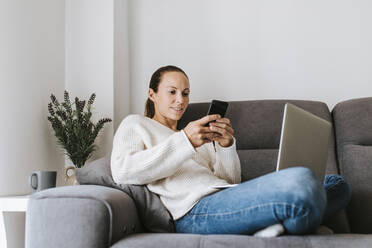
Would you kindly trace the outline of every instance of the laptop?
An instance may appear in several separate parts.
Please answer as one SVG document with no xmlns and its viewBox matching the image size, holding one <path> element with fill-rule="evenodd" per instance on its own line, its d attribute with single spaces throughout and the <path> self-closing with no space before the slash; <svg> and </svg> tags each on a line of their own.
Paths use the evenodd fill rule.
<svg viewBox="0 0 372 248">
<path fill-rule="evenodd" d="M 332 127 L 331 123 L 321 118 L 290 103 L 286 103 L 284 110 L 280 142 L 276 171 L 292 167 L 301 166 L 310 168 L 322 183 L 324 179 L 328 155 L 328 148 Z"/>
</svg>

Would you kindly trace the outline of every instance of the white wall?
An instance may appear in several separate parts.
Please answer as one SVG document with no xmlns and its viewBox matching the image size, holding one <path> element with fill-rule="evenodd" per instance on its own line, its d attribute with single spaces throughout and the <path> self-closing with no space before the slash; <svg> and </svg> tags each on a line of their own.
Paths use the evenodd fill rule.
<svg viewBox="0 0 372 248">
<path fill-rule="evenodd" d="M 57 147 L 55 138 L 47 117 L 47 105 L 50 101 L 50 94 L 53 93 L 61 99 L 64 87 L 64 1 L 56 0 L 1 0 L 0 5 L 0 83 L 1 91 L 0 104 L 2 111 L 0 118 L 1 141 L 0 146 L 0 195 L 18 195 L 29 194 L 31 191 L 28 185 L 28 175 L 35 170 L 57 170 L 57 185 L 63 185 L 62 171 L 64 162 L 63 157 L 63 151 Z M 8 247 L 24 247 L 24 237 L 25 213 L 10 212 L 3 215 L 7 230 L 7 240 Z M 0 247 L 5 246 L 2 233 L 0 233 Z"/>
<path fill-rule="evenodd" d="M 50 101 L 50 94 L 55 93 L 57 97 L 62 97 L 64 85 L 64 1 L 54 0 L 36 0 L 32 1 L 24 0 L 7 0 L 0 2 L 0 81 L 2 94 L 0 101 L 2 108 L 0 119 L 1 140 L 0 145 L 0 195 L 7 195 L 26 194 L 31 192 L 28 183 L 28 176 L 32 170 L 57 170 L 58 176 L 57 184 L 62 184 L 63 152 L 57 147 L 55 137 L 51 135 L 52 130 L 47 119 L 47 105 Z"/>
<path fill-rule="evenodd" d="M 371 96 L 371 78 L 372 32 L 370 28 L 372 3 L 360 0 L 322 1 L 285 1 L 193 0 L 186 1 L 162 0 L 156 1 L 135 0 L 72 0 L 60 1 L 37 0 L 32 2 L 23 0 L 11 1 L 1 1 L 0 12 L 1 37 L 0 42 L 0 80 L 4 96 L 0 99 L 3 109 L 0 125 L 4 131 L 0 149 L 1 163 L 0 194 L 20 194 L 29 192 L 26 180 L 30 171 L 40 169 L 61 169 L 61 154 L 46 118 L 50 92 L 61 98 L 65 87 L 74 96 L 87 99 L 93 91 L 97 93 L 94 121 L 104 117 L 112 118 L 114 122 L 106 125 L 97 141 L 100 149 L 94 158 L 106 155 L 111 149 L 113 134 L 121 120 L 129 113 L 143 113 L 149 80 L 153 72 L 162 65 L 173 64 L 180 66 L 188 73 L 191 83 L 191 102 L 208 101 L 213 98 L 228 100 L 263 99 L 270 98 L 312 99 L 326 102 L 331 109 L 337 102 L 351 98 Z"/>
<path fill-rule="evenodd" d="M 114 114 L 113 118 L 114 126 L 114 131 L 115 131 L 124 117 L 130 113 L 130 105 L 131 101 L 130 88 L 130 72 L 131 74 L 130 65 L 130 40 L 129 36 L 130 18 L 129 8 L 130 8 L 130 0 L 114 0 L 114 73 Z"/>
<path fill-rule="evenodd" d="M 89 99 L 90 95 L 94 92 L 96 93 L 96 99 L 93 105 L 95 107 L 92 117 L 92 121 L 96 123 L 100 118 L 109 118 L 113 119 L 114 97 L 114 32 L 114 17 L 113 0 L 66 0 L 66 58 L 65 62 L 66 70 L 66 77 L 65 86 L 73 99 L 77 96 L 81 99 Z M 89 161 L 104 156 L 111 151 L 113 134 L 113 122 L 105 124 L 96 140 L 99 149 Z"/>
<path fill-rule="evenodd" d="M 325 1 L 285 0 L 281 1 L 271 0 L 260 1 L 246 0 L 190 0 L 186 1 L 164 0 L 154 1 L 136 0 L 131 2 L 131 77 L 132 113 L 143 113 L 149 81 L 152 74 L 158 67 L 169 64 L 175 64 L 184 69 L 189 76 L 191 87 L 191 101 L 208 101 L 213 98 L 225 100 L 239 100 L 285 98 L 318 100 L 326 102 L 331 109 L 339 101 L 353 98 L 370 96 L 372 91 L 372 59 L 372 30 L 369 25 L 372 21 L 372 2 L 361 0 L 335 0 Z"/>
<path fill-rule="evenodd" d="M 3 109 L 0 125 L 3 133 L 0 151 L 1 155 L 0 195 L 28 193 L 27 178 L 30 171 L 42 169 L 61 169 L 62 156 L 46 117 L 50 92 L 62 99 L 64 84 L 71 94 L 87 100 L 92 92 L 97 92 L 94 121 L 104 117 L 112 118 L 114 122 L 106 125 L 97 141 L 100 149 L 94 158 L 106 155 L 111 149 L 113 134 L 121 120 L 129 113 L 143 113 L 149 80 L 154 70 L 163 65 L 172 64 L 180 66 L 188 73 L 191 83 L 191 101 L 208 101 L 213 98 L 231 100 L 278 98 L 311 99 L 324 101 L 332 108 L 335 103 L 352 98 L 370 96 L 372 89 L 371 78 L 372 32 L 370 28 L 372 3 L 360 0 L 322 1 L 285 1 L 193 0 L 185 1 L 161 0 L 157 1 L 131 0 L 72 0 L 60 1 L 56 0 L 14 1 L 1 1 L 0 12 L 1 37 L 0 42 L 0 79 L 3 95 L 0 99 Z"/>
</svg>

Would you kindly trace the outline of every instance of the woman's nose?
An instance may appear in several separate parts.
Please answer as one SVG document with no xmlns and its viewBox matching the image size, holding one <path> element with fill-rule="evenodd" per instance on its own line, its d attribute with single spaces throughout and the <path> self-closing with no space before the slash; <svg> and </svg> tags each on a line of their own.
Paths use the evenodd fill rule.
<svg viewBox="0 0 372 248">
<path fill-rule="evenodd" d="M 184 102 L 184 98 L 183 98 L 182 94 L 177 94 L 176 101 L 182 103 Z"/>
</svg>

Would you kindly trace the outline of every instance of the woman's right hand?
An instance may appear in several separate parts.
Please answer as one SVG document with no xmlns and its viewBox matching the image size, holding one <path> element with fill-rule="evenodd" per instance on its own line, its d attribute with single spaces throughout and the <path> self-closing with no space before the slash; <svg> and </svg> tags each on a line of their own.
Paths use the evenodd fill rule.
<svg viewBox="0 0 372 248">
<path fill-rule="evenodd" d="M 188 138 L 193 147 L 196 148 L 206 143 L 212 142 L 213 138 L 220 135 L 218 133 L 214 132 L 211 131 L 209 126 L 206 127 L 205 125 L 210 122 L 220 118 L 220 115 L 216 114 L 217 115 L 208 115 L 198 120 L 191 122 L 188 123 L 188 124 L 183 130 Z"/>
</svg>

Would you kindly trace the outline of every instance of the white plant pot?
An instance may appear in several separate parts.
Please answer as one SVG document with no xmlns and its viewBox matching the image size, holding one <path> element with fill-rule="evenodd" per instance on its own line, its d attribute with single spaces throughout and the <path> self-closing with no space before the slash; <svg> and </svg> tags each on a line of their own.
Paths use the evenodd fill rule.
<svg viewBox="0 0 372 248">
<path fill-rule="evenodd" d="M 67 185 L 79 185 L 78 181 L 76 180 L 76 176 L 75 172 L 76 168 L 75 166 L 69 166 L 65 168 L 65 174 L 64 172 L 65 177 L 65 181 Z"/>
</svg>

